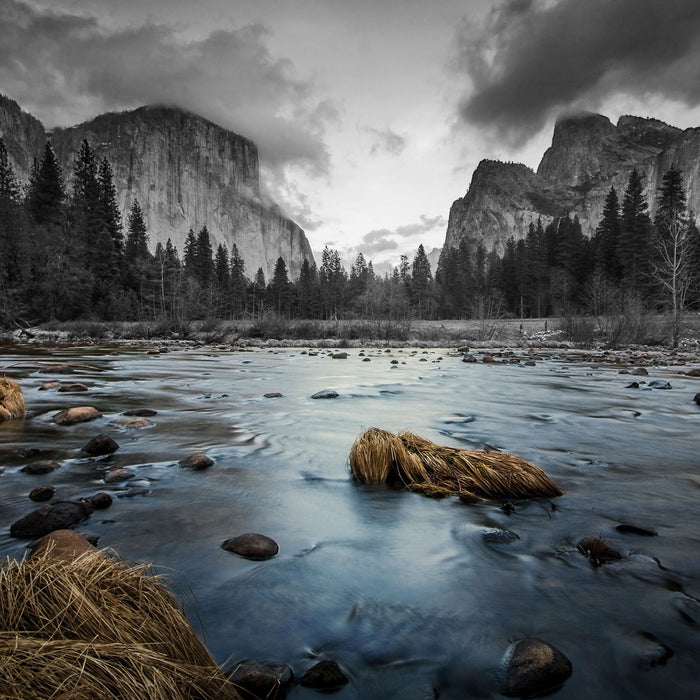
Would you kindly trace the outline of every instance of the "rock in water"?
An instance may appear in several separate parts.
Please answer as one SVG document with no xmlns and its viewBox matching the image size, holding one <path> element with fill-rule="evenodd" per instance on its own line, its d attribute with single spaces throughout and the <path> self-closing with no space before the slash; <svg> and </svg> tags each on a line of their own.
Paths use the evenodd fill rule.
<svg viewBox="0 0 700 700">
<path fill-rule="evenodd" d="M 67 529 L 87 518 L 93 513 L 94 507 L 86 500 L 79 501 L 58 501 L 31 512 L 11 525 L 10 532 L 12 536 L 20 538 L 39 537 L 58 529 Z"/>
<path fill-rule="evenodd" d="M 61 464 L 52 460 L 42 460 L 25 466 L 20 470 L 25 473 L 35 475 L 41 475 L 49 473 L 61 467 Z"/>
<path fill-rule="evenodd" d="M 251 693 L 253 698 L 264 698 L 268 700 L 280 700 L 286 696 L 291 686 L 293 679 L 293 671 L 288 665 L 264 660 L 247 659 L 238 663 L 236 667 L 227 672 L 228 679 L 237 686 L 247 692 L 244 697 L 250 697 L 247 693 Z"/>
<path fill-rule="evenodd" d="M 177 462 L 180 467 L 196 470 L 203 470 L 208 468 L 214 464 L 214 460 L 213 460 L 203 453 L 195 453 Z"/>
<path fill-rule="evenodd" d="M 302 677 L 300 681 L 300 685 L 321 690 L 333 690 L 341 687 L 349 682 L 347 675 L 343 672 L 338 663 L 332 660 L 322 660 L 307 670 Z"/>
<path fill-rule="evenodd" d="M 279 549 L 278 544 L 270 537 L 257 533 L 247 533 L 225 540 L 221 545 L 223 549 L 237 554 L 243 557 L 254 560 L 265 560 L 273 557 L 278 553 Z"/>
<path fill-rule="evenodd" d="M 56 492 L 56 488 L 50 485 L 44 484 L 33 489 L 29 494 L 29 498 L 34 501 L 39 502 L 50 500 Z"/>
<path fill-rule="evenodd" d="M 330 399 L 337 398 L 339 395 L 337 391 L 331 390 L 328 389 L 317 392 L 310 397 L 313 399 Z"/>
<path fill-rule="evenodd" d="M 572 672 L 572 665 L 568 658 L 556 648 L 537 638 L 524 638 L 512 644 L 504 654 L 503 664 L 505 675 L 505 680 L 501 691 L 503 695 L 510 697 L 532 697 L 544 694 L 552 691 L 559 687 L 568 679 Z"/>
<path fill-rule="evenodd" d="M 82 449 L 82 451 L 92 456 L 98 456 L 110 454 L 119 449 L 119 444 L 109 436 L 105 434 L 101 434 L 90 440 Z"/>
<path fill-rule="evenodd" d="M 87 406 L 79 406 L 66 409 L 54 415 L 54 423 L 61 425 L 71 425 L 82 422 L 88 422 L 102 417 L 102 413 L 93 407 Z"/>
</svg>

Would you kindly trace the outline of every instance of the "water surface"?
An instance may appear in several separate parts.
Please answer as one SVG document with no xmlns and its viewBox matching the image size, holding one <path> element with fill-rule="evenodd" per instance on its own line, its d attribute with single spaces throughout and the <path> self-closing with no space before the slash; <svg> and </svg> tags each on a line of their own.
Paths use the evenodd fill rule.
<svg viewBox="0 0 700 700">
<path fill-rule="evenodd" d="M 566 356 L 547 355 L 534 366 L 465 364 L 458 354 L 433 350 L 350 350 L 348 359 L 332 359 L 327 351 L 181 349 L 150 356 L 141 348 L 4 346 L 0 347 L 0 366 L 21 384 L 30 413 L 26 419 L 0 425 L 0 556 L 22 557 L 26 542 L 9 537 L 9 524 L 37 506 L 26 495 L 41 482 L 56 486 L 56 499 L 80 498 L 108 489 L 101 480 L 106 470 L 122 466 L 136 473 L 136 479 L 113 492 L 126 497 L 129 485 L 148 490 L 97 512 L 77 529 L 93 533 L 128 560 L 153 562 L 201 622 L 206 644 L 221 665 L 252 656 L 290 663 L 298 677 L 318 658 L 336 659 L 352 679 L 336 698 L 432 698 L 498 697 L 498 667 L 510 640 L 538 636 L 560 649 L 573 663 L 573 675 L 556 696 L 568 698 L 689 698 L 697 694 L 700 651 L 700 533 L 698 449 L 700 410 L 692 401 L 700 382 L 680 375 L 677 367 L 651 367 L 648 379 L 670 380 L 672 390 L 627 389 L 631 377 L 618 374 L 619 366 L 567 361 Z M 516 503 L 510 516 L 495 501 L 471 505 L 353 483 L 346 460 L 354 438 L 371 425 L 394 431 L 406 429 L 445 445 L 512 451 L 542 467 L 567 493 L 558 499 Z M 281 553 L 267 562 L 251 562 L 220 549 L 222 540 L 244 532 L 261 532 L 278 541 Z M 594 569 L 576 549 L 576 542 L 589 535 L 601 536 L 624 556 L 620 562 Z M 37 446 L 63 466 L 45 477 L 22 474 L 20 449 Z M 58 409 L 87 403 L 105 414 L 93 422 L 64 428 L 51 422 Z M 86 459 L 79 449 L 98 433 L 109 433 L 121 446 L 110 458 Z M 125 409 L 157 409 L 153 427 L 129 430 L 112 423 Z M 90 389 L 81 395 L 38 390 L 48 378 L 84 382 Z M 190 472 L 176 462 L 194 451 L 204 451 L 217 462 L 206 472 Z M 73 375 L 56 377 L 38 372 L 50 360 L 82 365 Z M 624 522 L 656 530 L 655 538 L 620 532 L 615 527 Z M 328 388 L 339 392 L 337 400 L 311 400 L 312 393 Z M 316 692 L 294 686 L 290 698 L 317 698 Z"/>
</svg>

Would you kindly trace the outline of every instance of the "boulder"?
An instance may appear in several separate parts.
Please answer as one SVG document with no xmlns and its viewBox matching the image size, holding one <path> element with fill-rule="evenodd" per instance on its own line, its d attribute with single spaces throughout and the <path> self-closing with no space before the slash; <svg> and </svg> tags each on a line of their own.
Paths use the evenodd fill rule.
<svg viewBox="0 0 700 700">
<path fill-rule="evenodd" d="M 69 561 L 73 560 L 86 552 L 97 552 L 96 547 L 91 543 L 81 534 L 71 530 L 65 529 L 60 529 L 43 536 L 40 540 L 32 545 L 32 551 L 29 557 L 37 557 L 42 556 L 50 552 L 51 556 Z"/>
<path fill-rule="evenodd" d="M 127 417 L 117 418 L 112 421 L 112 423 L 128 429 L 138 429 L 152 426 L 155 424 L 146 417 L 138 416 L 140 417 Z"/>
<path fill-rule="evenodd" d="M 67 529 L 89 517 L 94 511 L 94 507 L 86 500 L 82 499 L 78 501 L 58 501 L 31 512 L 13 523 L 10 528 L 10 532 L 13 537 L 23 538 L 40 537 L 55 530 Z"/>
<path fill-rule="evenodd" d="M 88 422 L 102 417 L 102 413 L 93 407 L 89 406 L 79 406 L 63 410 L 54 415 L 54 422 L 60 425 L 71 425 L 82 422 Z"/>
<path fill-rule="evenodd" d="M 462 358 L 462 362 L 467 363 L 476 363 L 477 359 L 474 355 L 467 353 Z M 425 359 L 421 357 L 421 361 L 425 361 Z"/>
<path fill-rule="evenodd" d="M 106 484 L 112 483 L 116 483 L 126 481 L 134 477 L 135 475 L 134 473 L 126 469 L 114 469 L 105 473 L 103 479 Z"/>
<path fill-rule="evenodd" d="M 338 392 L 333 390 L 327 389 L 315 393 L 310 397 L 313 399 L 333 399 L 339 396 Z"/>
<path fill-rule="evenodd" d="M 178 462 L 179 466 L 195 470 L 203 470 L 208 468 L 216 462 L 205 454 L 206 453 L 195 453 L 183 459 Z"/>
<path fill-rule="evenodd" d="M 685 374 L 690 377 L 700 377 L 700 368 L 694 368 L 692 369 L 687 371 Z"/>
<path fill-rule="evenodd" d="M 643 527 L 628 523 L 621 523 L 616 526 L 616 530 L 623 533 L 630 534 L 634 534 L 644 536 L 655 536 L 658 534 L 655 530 L 648 528 Z"/>
<path fill-rule="evenodd" d="M 221 547 L 226 550 L 237 554 L 245 558 L 260 561 L 272 558 L 279 552 L 279 545 L 270 537 L 257 533 L 246 533 L 236 537 L 227 539 L 222 543 Z"/>
<path fill-rule="evenodd" d="M 39 388 L 40 391 L 44 391 L 53 389 L 57 389 L 61 386 L 60 382 L 55 380 L 51 380 L 53 381 L 48 381 L 43 383 Z"/>
<path fill-rule="evenodd" d="M 75 393 L 84 392 L 88 391 L 88 387 L 84 384 L 80 383 L 69 383 L 65 384 L 60 384 L 56 391 L 66 393 Z"/>
<path fill-rule="evenodd" d="M 694 402 L 698 405 L 700 405 L 700 393 L 697 393 L 694 397 Z"/>
<path fill-rule="evenodd" d="M 651 381 L 647 384 L 647 388 L 654 389 L 659 389 L 668 390 L 672 388 L 671 384 L 667 381 L 663 380 L 655 380 Z"/>
<path fill-rule="evenodd" d="M 105 434 L 100 434 L 89 441 L 81 450 L 91 456 L 98 456 L 110 454 L 119 449 L 119 444 L 109 436 Z"/>
<path fill-rule="evenodd" d="M 307 670 L 300 680 L 300 685 L 321 690 L 333 690 L 341 687 L 350 681 L 347 676 L 336 662 L 332 660 L 322 660 Z"/>
<path fill-rule="evenodd" d="M 336 352 L 338 353 L 334 353 L 331 355 L 332 359 L 347 359 L 348 357 L 348 353 L 346 352 Z"/>
<path fill-rule="evenodd" d="M 264 394 L 265 399 L 266 398 L 279 398 L 283 396 L 283 394 L 279 392 L 269 392 Z"/>
<path fill-rule="evenodd" d="M 131 417 L 151 417 L 156 416 L 158 412 L 153 409 L 144 408 L 142 409 L 133 409 L 125 411 L 121 414 L 124 416 Z"/>
<path fill-rule="evenodd" d="M 29 497 L 32 501 L 40 502 L 50 500 L 55 494 L 56 488 L 48 484 L 44 484 L 35 488 L 30 492 Z"/>
<path fill-rule="evenodd" d="M 293 680 L 293 671 L 288 665 L 264 660 L 246 659 L 237 664 L 236 667 L 226 673 L 229 680 L 240 688 L 256 698 L 264 698 L 268 700 L 280 700 L 287 696 Z"/>
<path fill-rule="evenodd" d="M 103 492 L 99 492 L 88 499 L 90 503 L 94 508 L 98 510 L 102 510 L 107 508 L 112 505 L 113 501 L 112 497 L 109 493 Z"/>
<path fill-rule="evenodd" d="M 61 467 L 61 464 L 52 460 L 41 460 L 25 466 L 20 470 L 24 473 L 35 475 L 41 475 L 49 473 Z"/>
<path fill-rule="evenodd" d="M 536 638 L 524 638 L 510 645 L 503 658 L 504 681 L 501 691 L 503 695 L 510 697 L 531 697 L 541 695 L 553 691 L 559 687 L 568 679 L 572 672 L 572 665 L 568 658 L 560 651 L 546 642 Z"/>
<path fill-rule="evenodd" d="M 648 371 L 643 367 L 638 367 L 636 368 L 630 372 L 631 375 L 640 376 L 648 376 Z"/>
<path fill-rule="evenodd" d="M 40 373 L 65 374 L 69 374 L 74 372 L 74 368 L 67 364 L 54 364 L 49 366 L 41 368 L 39 371 Z"/>
</svg>

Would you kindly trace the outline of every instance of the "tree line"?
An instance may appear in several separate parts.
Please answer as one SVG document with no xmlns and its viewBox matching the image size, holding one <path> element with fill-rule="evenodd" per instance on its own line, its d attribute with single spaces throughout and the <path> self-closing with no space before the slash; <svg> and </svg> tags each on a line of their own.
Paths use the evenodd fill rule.
<svg viewBox="0 0 700 700">
<path fill-rule="evenodd" d="M 508 239 L 502 256 L 463 240 L 457 248 L 444 248 L 434 276 L 422 244 L 411 261 L 405 254 L 390 274 L 379 276 L 361 252 L 347 272 L 338 251 L 325 247 L 319 265 L 304 259 L 298 278 L 290 281 L 286 261 L 279 257 L 269 281 L 260 267 L 251 277 L 236 246 L 214 245 L 206 227 L 189 232 L 181 255 L 169 239 L 150 252 L 148 231 L 138 200 L 134 201 L 124 223 L 118 208 L 111 166 L 106 157 L 99 163 L 90 144 L 84 140 L 74 161 L 70 192 L 50 143 L 34 164 L 27 186 L 20 188 L 0 138 L 0 324 L 76 319 L 113 320 L 152 320 L 235 319 L 272 314 L 287 318 L 329 319 L 349 317 L 403 319 L 542 317 L 572 313 L 612 314 L 631 298 L 648 309 L 670 309 L 679 326 L 685 309 L 700 297 L 700 238 L 687 207 L 682 172 L 674 166 L 664 175 L 652 221 L 639 172 L 632 171 L 621 202 L 614 187 L 610 189 L 595 236 L 587 239 L 576 216 L 562 216 L 544 224 L 541 219 L 531 223 L 525 240 Z"/>
</svg>

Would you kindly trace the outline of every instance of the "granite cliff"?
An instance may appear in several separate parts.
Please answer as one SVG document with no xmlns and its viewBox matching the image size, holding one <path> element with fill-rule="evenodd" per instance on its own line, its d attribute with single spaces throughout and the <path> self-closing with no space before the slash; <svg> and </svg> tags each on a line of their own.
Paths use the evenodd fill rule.
<svg viewBox="0 0 700 700">
<path fill-rule="evenodd" d="M 683 171 L 690 211 L 700 214 L 700 127 L 682 130 L 654 119 L 624 116 L 614 125 L 605 116 L 586 113 L 560 119 L 555 127 L 551 146 L 545 153 L 536 172 L 521 164 L 484 160 L 477 167 L 466 195 L 452 203 L 444 246 L 456 247 L 462 239 L 502 254 L 507 240 L 511 235 L 517 240 L 526 236 L 529 224 L 541 216 L 545 224 L 554 217 L 570 214 L 578 216 L 585 234 L 592 235 L 601 218 L 605 199 L 611 185 L 616 188 L 621 199 L 632 169 L 636 167 L 643 177 L 651 213 L 655 210 L 657 192 L 664 174 L 674 163 Z"/>
<path fill-rule="evenodd" d="M 260 266 L 270 279 L 279 256 L 286 261 L 291 280 L 297 276 L 305 258 L 313 261 L 313 255 L 303 230 L 287 217 L 273 201 L 263 195 L 260 188 L 258 153 L 255 143 L 196 115 L 171 107 L 151 106 L 125 112 L 103 114 L 88 122 L 68 128 L 55 129 L 49 137 L 66 176 L 70 178 L 74 159 L 83 139 L 87 139 L 100 161 L 104 155 L 111 163 L 121 212 L 125 222 L 134 199 L 138 199 L 147 222 L 151 249 L 170 238 L 182 256 L 186 236 L 191 227 L 196 232 L 206 224 L 214 247 L 223 242 L 230 249 L 234 242 L 245 262 L 247 275 L 252 278 Z M 46 138 L 41 122 L 22 112 L 12 100 L 0 97 L 0 128 L 19 178 L 26 181 L 33 158 L 41 154 Z"/>
</svg>

